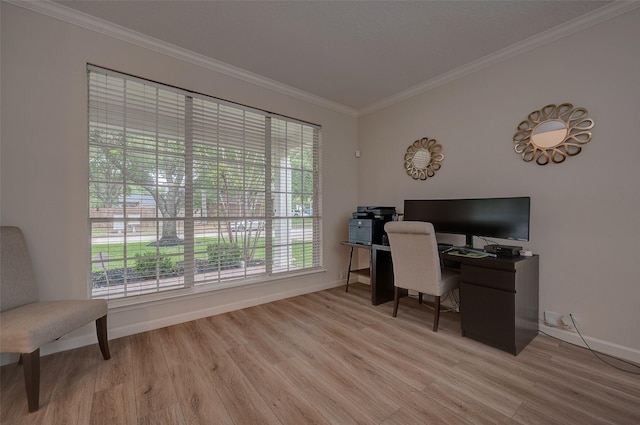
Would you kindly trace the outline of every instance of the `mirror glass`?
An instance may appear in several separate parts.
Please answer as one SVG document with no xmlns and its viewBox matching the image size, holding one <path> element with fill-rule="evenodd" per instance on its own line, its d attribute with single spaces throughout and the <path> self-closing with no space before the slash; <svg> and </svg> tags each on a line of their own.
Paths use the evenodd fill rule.
<svg viewBox="0 0 640 425">
<path fill-rule="evenodd" d="M 536 126 L 532 132 L 531 138 L 533 143 L 541 148 L 551 148 L 560 145 L 565 139 L 568 133 L 568 129 L 565 123 L 559 120 L 548 120 L 550 121 L 543 122 Z"/>
<path fill-rule="evenodd" d="M 422 149 L 415 152 L 415 153 L 413 157 L 413 164 L 415 168 L 420 169 L 424 169 L 428 166 L 431 159 L 431 154 L 426 150 Z"/>
</svg>

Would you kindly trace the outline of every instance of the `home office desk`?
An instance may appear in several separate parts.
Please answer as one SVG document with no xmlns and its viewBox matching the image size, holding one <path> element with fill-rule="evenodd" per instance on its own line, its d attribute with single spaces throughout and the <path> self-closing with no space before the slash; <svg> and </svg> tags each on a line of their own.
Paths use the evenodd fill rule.
<svg viewBox="0 0 640 425">
<path fill-rule="evenodd" d="M 539 259 L 537 255 L 531 257 L 497 258 L 490 257 L 480 258 L 470 258 L 443 253 L 440 258 L 455 266 L 459 266 L 461 275 L 460 294 L 460 314 L 462 335 L 510 353 L 516 355 L 538 334 L 538 320 L 539 298 L 538 293 Z M 389 246 L 381 245 L 367 246 L 363 245 L 342 243 L 371 250 L 370 277 L 372 305 L 376 305 L 393 300 L 393 268 Z"/>
</svg>

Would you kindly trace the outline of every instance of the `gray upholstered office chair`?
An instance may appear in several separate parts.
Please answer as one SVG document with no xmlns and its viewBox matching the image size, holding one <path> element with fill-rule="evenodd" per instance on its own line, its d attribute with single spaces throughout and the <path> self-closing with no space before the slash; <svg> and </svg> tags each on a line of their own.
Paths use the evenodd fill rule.
<svg viewBox="0 0 640 425">
<path fill-rule="evenodd" d="M 441 269 L 435 232 L 432 224 L 427 222 L 402 221 L 400 222 L 386 222 L 385 227 L 390 245 L 393 264 L 394 282 L 394 302 L 393 317 L 397 316 L 400 293 L 400 288 L 417 291 L 421 299 L 423 294 L 433 295 L 435 299 L 435 305 L 433 331 L 437 332 L 438 328 L 440 308 L 440 297 L 459 286 L 459 274 L 458 270 Z"/>
<path fill-rule="evenodd" d="M 40 358 L 40 347 L 90 322 L 95 320 L 100 349 L 105 360 L 110 358 L 107 336 L 107 304 L 105 300 L 71 300 L 38 302 L 38 293 L 24 236 L 19 228 L 2 226 L 0 233 L 0 353 L 20 353 L 20 360 L 23 364 L 29 412 L 33 412 L 39 409 Z"/>
</svg>

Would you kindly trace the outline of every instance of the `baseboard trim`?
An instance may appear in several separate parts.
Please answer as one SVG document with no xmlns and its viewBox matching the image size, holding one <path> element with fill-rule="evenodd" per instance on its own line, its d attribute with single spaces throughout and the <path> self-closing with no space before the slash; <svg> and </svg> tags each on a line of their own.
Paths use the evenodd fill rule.
<svg viewBox="0 0 640 425">
<path fill-rule="evenodd" d="M 640 364 L 640 350 L 591 337 L 583 336 L 590 347 L 597 352 Z M 539 330 L 551 336 L 575 345 L 586 348 L 585 344 L 576 332 L 552 327 L 540 323 Z"/>
</svg>

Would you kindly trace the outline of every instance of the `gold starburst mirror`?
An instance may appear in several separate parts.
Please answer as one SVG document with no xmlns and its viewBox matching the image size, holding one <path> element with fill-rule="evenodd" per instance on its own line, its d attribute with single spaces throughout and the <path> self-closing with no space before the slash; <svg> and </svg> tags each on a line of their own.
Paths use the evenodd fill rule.
<svg viewBox="0 0 640 425">
<path fill-rule="evenodd" d="M 414 141 L 408 148 L 404 156 L 404 166 L 407 174 L 416 180 L 425 180 L 429 177 L 433 177 L 436 171 L 441 168 L 441 162 L 444 158 L 441 145 L 437 143 L 435 139 L 424 138 Z"/>
<path fill-rule="evenodd" d="M 534 160 L 538 165 L 546 165 L 551 161 L 555 163 L 560 163 L 570 156 L 574 156 L 580 153 L 583 145 L 589 142 L 593 136 L 590 131 L 594 125 L 593 119 L 587 117 L 588 112 L 585 108 L 573 106 L 567 102 L 559 105 L 551 104 L 529 114 L 527 120 L 523 121 L 518 125 L 517 130 L 513 137 L 516 152 L 521 155 L 523 160 L 529 162 Z"/>
</svg>

